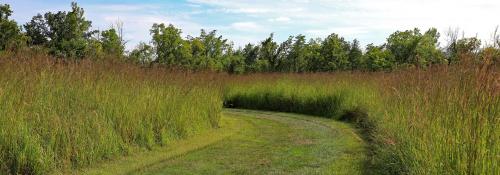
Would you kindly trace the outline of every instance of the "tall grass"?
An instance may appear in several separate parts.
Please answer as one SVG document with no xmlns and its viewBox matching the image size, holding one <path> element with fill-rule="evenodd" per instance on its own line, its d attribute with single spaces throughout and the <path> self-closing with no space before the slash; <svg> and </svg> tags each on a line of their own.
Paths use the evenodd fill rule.
<svg viewBox="0 0 500 175">
<path fill-rule="evenodd" d="M 222 101 L 218 83 L 203 79 L 211 77 L 204 74 L 203 77 L 187 73 L 171 72 L 159 69 L 143 69 L 129 65 L 117 63 L 97 63 L 89 61 L 73 62 L 59 62 L 43 56 L 31 56 L 27 59 L 19 56 L 5 56 L 0 59 L 0 174 L 46 174 L 54 171 L 91 165 L 101 160 L 127 154 L 139 148 L 148 149 L 158 145 L 168 145 L 170 141 L 186 137 L 206 129 L 218 126 Z"/>
<path fill-rule="evenodd" d="M 232 78 L 226 93 L 226 106 L 234 107 L 304 113 L 339 119 L 353 120 L 368 132 L 372 155 L 370 166 L 372 173 L 377 174 L 497 174 L 500 170 L 500 89 L 498 68 L 491 66 L 464 66 L 432 68 L 425 70 L 411 70 L 388 73 L 362 73 L 259 75 L 242 76 Z"/>
<path fill-rule="evenodd" d="M 451 66 L 383 73 L 285 74 L 259 74 L 236 76 L 227 76 L 220 74 L 196 74 L 153 68 L 145 69 L 121 63 L 83 61 L 77 62 L 57 61 L 38 54 L 32 55 L 27 54 L 19 56 L 0 56 L 0 174 L 45 174 L 64 169 L 83 167 L 107 159 L 127 154 L 138 149 L 150 149 L 156 146 L 168 145 L 170 141 L 183 138 L 212 127 L 217 127 L 223 102 L 226 107 L 235 107 L 311 114 L 336 119 L 352 121 L 365 130 L 371 149 L 370 167 L 374 174 L 497 174 L 500 170 L 500 78 L 498 65 L 466 66 Z M 221 83 L 225 83 L 223 91 Z"/>
<path fill-rule="evenodd" d="M 379 126 L 380 131 L 377 137 L 377 155 L 375 163 L 384 163 L 378 166 L 386 168 L 382 169 L 396 174 L 402 172 L 406 174 L 498 174 L 500 170 L 500 75 L 497 68 L 491 66 L 469 67 L 444 67 L 423 71 L 411 71 L 399 72 L 388 77 L 383 83 L 386 108 L 379 111 L 383 117 Z"/>
<path fill-rule="evenodd" d="M 260 74 L 258 75 L 233 77 L 233 79 L 228 81 L 229 83 L 227 91 L 225 95 L 226 100 L 225 105 L 228 107 L 234 106 L 255 109 L 269 110 L 310 114 L 331 118 L 339 118 L 346 111 L 365 106 L 365 103 L 371 100 L 350 100 L 354 103 L 346 103 L 348 99 L 363 98 L 367 99 L 374 98 L 375 92 L 371 89 L 364 88 L 364 86 L 352 86 L 352 84 L 336 77 L 331 77 L 327 74 L 318 74 L 308 75 L 290 74 L 282 75 L 278 74 L 272 75 Z"/>
<path fill-rule="evenodd" d="M 375 119 L 366 117 L 373 111 L 369 109 L 382 107 L 380 96 L 374 82 L 364 80 L 362 76 L 355 75 L 347 73 L 329 74 L 261 74 L 246 76 L 238 76 L 230 78 L 227 82 L 227 88 L 225 92 L 225 106 L 230 107 L 254 109 L 277 111 L 298 113 L 315 115 L 340 120 L 350 121 L 360 125 L 368 132 L 372 131 Z"/>
</svg>

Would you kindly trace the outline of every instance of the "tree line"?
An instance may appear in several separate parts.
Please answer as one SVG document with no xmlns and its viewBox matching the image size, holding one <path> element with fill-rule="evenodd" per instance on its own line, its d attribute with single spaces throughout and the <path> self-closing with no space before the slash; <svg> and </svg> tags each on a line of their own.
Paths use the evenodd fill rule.
<svg viewBox="0 0 500 175">
<path fill-rule="evenodd" d="M 447 33 L 448 43 L 445 47 L 441 48 L 438 41 L 440 35 L 435 28 L 431 28 L 424 32 L 417 28 L 410 30 L 395 32 L 388 37 L 386 43 L 380 45 L 368 44 L 363 50 L 358 40 L 349 41 L 334 33 L 325 38 L 308 39 L 303 35 L 291 36 L 286 40 L 280 43 L 275 41 L 273 34 L 256 44 L 249 43 L 243 47 L 236 48 L 232 42 L 217 34 L 217 30 L 207 31 L 202 29 L 199 36 L 182 37 L 182 30 L 171 24 L 155 24 L 151 27 L 150 32 L 152 39 L 149 43 L 142 42 L 130 51 L 125 51 L 125 42 L 122 36 L 123 26 L 119 23 L 103 31 L 91 30 L 92 22 L 84 18 L 84 10 L 73 1 L 70 11 L 49 12 L 44 14 L 37 14 L 28 22 L 20 27 L 14 20 L 8 18 L 13 14 L 8 4 L 0 5 L 0 52 L 11 51 L 15 52 L 23 49 L 40 50 L 56 57 L 67 59 L 102 59 L 111 58 L 146 65 L 163 65 L 198 70 L 204 70 L 225 71 L 231 73 L 260 72 L 327 72 L 332 71 L 355 70 L 377 71 L 390 70 L 401 67 L 425 67 L 435 64 L 455 64 L 461 62 L 463 58 L 469 58 L 480 61 L 488 55 L 489 61 L 497 62 L 500 55 L 500 39 L 495 31 L 493 42 L 484 46 L 477 37 L 459 37 L 458 31 L 451 31 Z"/>
</svg>

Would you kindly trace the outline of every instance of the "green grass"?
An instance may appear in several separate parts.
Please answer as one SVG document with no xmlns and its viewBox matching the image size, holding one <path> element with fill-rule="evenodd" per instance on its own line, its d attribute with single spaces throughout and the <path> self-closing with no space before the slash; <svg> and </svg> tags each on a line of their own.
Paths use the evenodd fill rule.
<svg viewBox="0 0 500 175">
<path fill-rule="evenodd" d="M 458 66 L 450 67 L 433 68 L 426 70 L 413 70 L 390 73 L 360 73 L 312 74 L 286 74 L 241 76 L 230 79 L 225 95 L 227 107 L 268 110 L 312 114 L 330 118 L 353 121 L 364 130 L 365 139 L 370 142 L 370 168 L 376 174 L 493 174 L 500 171 L 500 118 L 499 75 L 495 67 Z"/>
<path fill-rule="evenodd" d="M 122 160 L 139 163 L 131 167 L 140 172 L 177 173 L 252 173 L 256 167 L 259 173 L 333 173 L 344 170 L 348 173 L 359 173 L 363 169 L 372 170 L 361 173 L 388 174 L 494 174 L 500 171 L 500 83 L 498 66 L 461 66 L 430 68 L 426 70 L 411 70 L 386 73 L 284 74 L 259 74 L 240 76 L 231 76 L 209 73 L 197 74 L 154 68 L 144 68 L 118 63 L 84 61 L 76 62 L 51 60 L 42 56 L 33 55 L 28 58 L 20 57 L 15 59 L 4 57 L 0 58 L 0 174 L 65 174 L 82 171 L 102 163 Z M 260 113 L 242 114 L 234 110 L 230 114 L 247 116 L 238 118 L 244 121 L 242 132 L 222 141 L 217 139 L 226 138 L 225 134 L 215 134 L 215 139 L 196 139 L 198 134 L 223 126 L 219 122 L 223 105 L 231 107 L 300 113 L 324 117 L 323 119 L 299 117 L 294 120 Z M 367 164 L 361 167 L 358 160 L 364 159 L 352 137 L 342 137 L 337 140 L 329 140 L 321 130 L 349 128 L 347 123 L 335 124 L 325 128 L 330 119 L 350 121 L 360 128 L 364 140 L 369 143 Z M 305 148 L 292 142 L 297 138 L 317 138 L 317 145 Z M 139 154 L 151 155 L 162 149 L 167 149 L 165 154 L 134 160 L 127 158 Z M 353 159 L 338 155 L 334 150 L 345 150 Z M 194 137 L 193 143 L 178 144 L 181 140 Z M 189 162 L 196 164 L 192 171 L 186 168 Z M 169 147 L 171 145 L 187 145 L 185 149 Z M 115 173 L 102 170 L 94 174 Z M 317 161 L 326 163 L 317 168 Z M 227 134 L 231 135 L 233 130 L 229 129 Z"/>
<path fill-rule="evenodd" d="M 500 93 L 499 75 L 496 69 L 484 67 L 477 68 L 473 67 L 463 68 L 451 67 L 425 71 L 403 72 L 396 76 L 394 75 L 388 83 L 389 89 L 384 92 L 386 108 L 380 110 L 382 118 L 377 139 L 377 155 L 375 163 L 384 163 L 378 167 L 385 167 L 384 172 L 416 174 L 497 174 L 500 170 Z"/>
<path fill-rule="evenodd" d="M 245 79 L 249 77 L 239 77 L 229 81 L 225 96 L 225 106 L 230 107 L 287 112 L 315 115 L 335 119 L 340 119 L 348 113 L 361 110 L 365 112 L 367 108 L 379 104 L 378 92 L 369 85 L 363 84 L 356 84 L 344 79 L 337 79 L 333 81 L 324 76 L 307 75 L 303 76 L 288 74 L 283 75 L 279 78 L 265 75 L 257 76 L 259 80 L 249 81 Z M 311 80 L 307 80 L 307 76 L 311 76 Z"/>
<path fill-rule="evenodd" d="M 362 174 L 364 169 L 365 153 L 366 149 L 364 141 L 357 135 L 356 131 L 348 124 L 321 118 L 293 114 L 265 112 L 242 110 L 230 110 L 225 113 L 224 120 L 235 120 L 239 130 L 234 134 L 216 143 L 199 150 L 192 151 L 184 155 L 168 159 L 140 171 L 133 174 Z"/>
<path fill-rule="evenodd" d="M 218 144 L 223 140 L 240 132 L 244 127 L 245 123 L 243 123 L 241 119 L 233 117 L 223 117 L 220 122 L 220 126 L 221 127 L 207 130 L 196 135 L 185 139 L 175 141 L 163 147 L 156 147 L 152 150 L 148 151 L 144 151 L 138 150 L 135 152 L 126 156 L 122 157 L 96 165 L 85 168 L 83 168 L 73 172 L 64 172 L 68 174 L 106 175 L 134 174 L 145 171 L 154 167 L 162 166 L 166 161 L 186 155 L 214 144 Z"/>
<path fill-rule="evenodd" d="M 216 84 L 201 81 L 202 85 L 196 83 L 196 77 L 192 77 L 192 82 L 183 82 L 178 75 L 159 70 L 144 70 L 133 66 L 90 62 L 70 63 L 57 63 L 45 59 L 13 60 L 4 57 L 0 62 L 0 174 L 46 174 L 51 172 L 88 166 L 107 159 L 129 154 L 138 149 L 147 150 L 159 146 L 167 145 L 176 140 L 188 137 L 212 127 L 218 127 L 222 103 L 221 96 Z"/>
</svg>

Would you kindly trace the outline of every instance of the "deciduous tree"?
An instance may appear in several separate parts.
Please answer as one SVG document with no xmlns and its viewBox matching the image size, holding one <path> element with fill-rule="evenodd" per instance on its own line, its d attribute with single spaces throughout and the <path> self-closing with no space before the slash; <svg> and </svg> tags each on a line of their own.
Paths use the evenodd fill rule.
<svg viewBox="0 0 500 175">
<path fill-rule="evenodd" d="M 97 33 L 97 31 L 90 31 L 91 21 L 86 20 L 84 16 L 84 12 L 83 8 L 79 7 L 74 1 L 71 5 L 72 9 L 70 12 L 66 12 L 60 11 L 56 13 L 49 12 L 44 15 L 45 20 L 49 29 L 47 33 L 47 38 L 49 38 L 49 45 L 50 51 L 53 55 L 72 58 L 81 58 L 85 57 L 86 48 L 89 44 L 89 40 L 93 34 Z M 29 37 L 39 38 L 35 35 L 34 35 Z M 32 34 L 41 34 L 36 32 Z M 42 24 L 37 26 L 43 26 Z"/>
<path fill-rule="evenodd" d="M 152 41 L 156 51 L 157 59 L 153 61 L 161 64 L 172 65 L 178 65 L 176 66 L 186 65 L 189 63 L 191 56 L 191 47 L 188 41 L 183 40 L 181 36 L 182 31 L 171 24 L 167 26 L 163 24 L 154 24 L 150 32 L 153 38 Z"/>
<path fill-rule="evenodd" d="M 38 14 L 32 18 L 30 22 L 29 22 L 24 25 L 25 32 L 26 30 L 26 35 L 30 37 L 29 44 L 29 45 L 33 46 L 34 45 L 40 45 L 44 46 L 48 44 L 49 40 L 48 39 L 49 31 L 49 27 L 43 16 L 40 14 Z"/>
<path fill-rule="evenodd" d="M 7 4 L 1 5 L 0 3 L 0 51 L 7 49 L 7 47 L 15 46 L 21 44 L 23 38 L 19 28 L 14 20 L 9 19 L 9 18 L 12 14 L 13 11 L 11 10 L 9 5 Z"/>
<path fill-rule="evenodd" d="M 107 54 L 111 56 L 114 56 L 120 58 L 123 56 L 125 48 L 124 47 L 124 43 L 122 39 L 118 34 L 116 29 L 114 28 L 110 28 L 112 29 L 106 30 L 101 32 L 101 36 L 100 41 L 102 44 L 103 51 Z"/>
<path fill-rule="evenodd" d="M 388 70 L 392 69 L 395 63 L 395 59 L 391 52 L 388 50 L 383 46 L 374 46 L 373 44 L 369 44 L 366 48 L 366 52 L 363 57 L 364 57 L 366 69 L 373 71 Z"/>
<path fill-rule="evenodd" d="M 349 69 L 350 65 L 349 60 L 349 43 L 346 41 L 341 37 L 334 33 L 330 35 L 323 41 L 320 53 L 322 57 L 324 57 L 324 64 L 325 65 L 320 68 L 321 71 L 326 71 L 345 70 Z"/>
<path fill-rule="evenodd" d="M 130 52 L 129 56 L 129 60 L 136 63 L 143 64 L 148 64 L 152 62 L 152 61 L 157 59 L 156 58 L 154 47 L 147 44 L 143 42 L 141 42 L 137 47 Z"/>
<path fill-rule="evenodd" d="M 364 66 L 363 54 L 361 49 L 359 45 L 359 41 L 355 39 L 354 39 L 352 43 L 350 45 L 349 54 L 348 54 L 350 65 L 352 70 L 359 69 L 361 69 L 366 66 Z"/>
</svg>

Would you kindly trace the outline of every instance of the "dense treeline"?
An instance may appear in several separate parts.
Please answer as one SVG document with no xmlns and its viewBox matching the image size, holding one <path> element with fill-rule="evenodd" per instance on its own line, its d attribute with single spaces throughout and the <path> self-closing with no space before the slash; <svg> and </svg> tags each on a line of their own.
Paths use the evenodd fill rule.
<svg viewBox="0 0 500 175">
<path fill-rule="evenodd" d="M 390 70 L 400 67 L 426 67 L 433 64 L 452 64 L 460 62 L 461 54 L 480 62 L 484 58 L 496 58 L 500 53 L 500 40 L 495 31 L 492 43 L 484 44 L 476 37 L 458 37 L 458 31 L 451 31 L 446 35 L 449 41 L 445 47 L 440 47 L 438 40 L 440 35 L 434 27 L 424 32 L 416 28 L 412 30 L 398 31 L 389 36 L 386 43 L 381 45 L 368 44 L 363 50 L 358 40 L 348 41 L 344 38 L 334 33 L 325 38 L 307 39 L 305 35 L 290 36 L 286 41 L 279 43 L 274 40 L 273 34 L 257 44 L 248 44 L 241 48 L 236 48 L 232 42 L 218 35 L 216 31 L 206 31 L 202 29 L 199 36 L 181 37 L 182 30 L 172 25 L 154 24 L 150 31 L 152 39 L 149 43 L 141 43 L 130 52 L 126 52 L 124 48 L 125 42 L 122 37 L 122 24 L 114 25 L 108 30 L 103 31 L 91 30 L 91 21 L 86 20 L 84 16 L 84 10 L 75 3 L 71 3 L 72 9 L 68 12 L 47 13 L 34 16 L 31 21 L 21 26 L 9 18 L 13 12 L 7 4 L 0 6 L 0 50 L 17 51 L 24 49 L 36 49 L 61 58 L 72 59 L 80 59 L 89 58 L 96 59 L 111 58 L 133 62 L 145 65 L 157 64 L 197 70 L 202 69 L 207 69 L 232 73 L 257 72 L 322 72 L 344 70 L 367 70 L 371 71 Z M 487 60 L 497 62 L 499 60 Z"/>
</svg>

